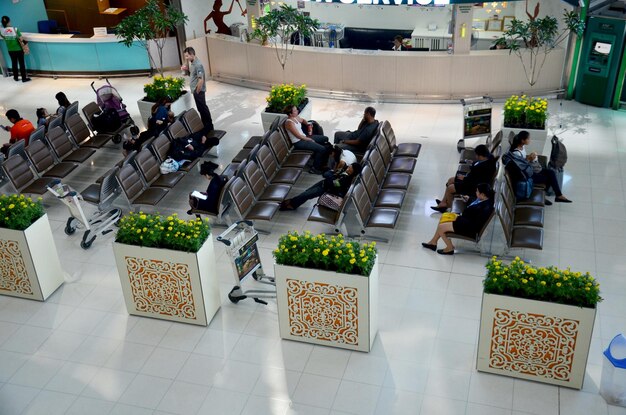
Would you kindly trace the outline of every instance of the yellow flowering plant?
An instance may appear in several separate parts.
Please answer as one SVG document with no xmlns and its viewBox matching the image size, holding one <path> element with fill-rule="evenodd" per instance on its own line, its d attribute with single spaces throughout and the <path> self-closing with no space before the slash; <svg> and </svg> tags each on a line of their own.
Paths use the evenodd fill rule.
<svg viewBox="0 0 626 415">
<path fill-rule="evenodd" d="M 7 195 L 3 193 L 0 197 L 0 228 L 5 228 L 15 230 L 25 230 L 34 222 L 44 215 L 43 205 L 39 197 L 35 202 L 29 197 L 19 194 Z"/>
<path fill-rule="evenodd" d="M 528 97 L 525 95 L 513 95 L 506 100 L 504 107 L 504 126 L 512 128 L 544 129 L 545 127 L 548 114 L 547 108 L 548 104 L 546 99 Z"/>
<path fill-rule="evenodd" d="M 287 106 L 293 105 L 297 106 L 300 110 L 305 106 L 308 101 L 307 94 L 307 89 L 305 83 L 299 86 L 295 86 L 291 83 L 289 84 L 280 84 L 272 87 L 269 94 L 266 98 L 267 105 L 266 112 L 278 113 L 282 113 Z"/>
<path fill-rule="evenodd" d="M 184 84 L 184 79 L 179 77 L 165 76 L 155 75 L 152 82 L 144 85 L 144 92 L 146 95 L 145 100 L 151 102 L 157 102 L 162 98 L 166 98 L 173 102 L 179 98 L 183 94 Z"/>
<path fill-rule="evenodd" d="M 175 214 L 166 217 L 161 215 L 132 212 L 120 219 L 116 238 L 116 242 L 132 245 L 148 247 L 163 248 L 187 252 L 197 252 L 208 238 L 210 234 L 210 228 L 208 219 L 204 221 L 200 219 L 182 220 Z"/>
<path fill-rule="evenodd" d="M 486 263 L 487 275 L 483 282 L 484 292 L 490 294 L 497 294 L 530 299 L 590 308 L 595 308 L 598 302 L 602 300 L 599 289 L 599 283 L 588 273 L 573 272 L 568 268 L 563 270 L 553 266 L 547 267 L 532 267 L 517 257 L 508 265 L 494 256 Z"/>
<path fill-rule="evenodd" d="M 280 237 L 277 248 L 272 252 L 277 264 L 333 271 L 341 273 L 369 276 L 376 260 L 377 251 L 375 242 L 367 243 L 360 243 L 343 239 L 343 235 L 328 236 L 324 234 L 312 235 L 308 230 L 303 233 L 290 232 Z"/>
</svg>

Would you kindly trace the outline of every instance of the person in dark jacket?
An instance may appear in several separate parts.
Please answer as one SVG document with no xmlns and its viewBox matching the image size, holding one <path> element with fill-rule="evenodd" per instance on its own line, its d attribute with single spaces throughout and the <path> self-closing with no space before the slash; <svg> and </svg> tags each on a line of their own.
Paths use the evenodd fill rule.
<svg viewBox="0 0 626 415">
<path fill-rule="evenodd" d="M 467 206 L 461 215 L 457 216 L 455 220 L 451 222 L 439 223 L 433 237 L 428 242 L 422 243 L 423 247 L 437 252 L 442 255 L 453 255 L 455 248 L 451 241 L 445 234 L 451 232 L 473 238 L 478 234 L 489 218 L 494 210 L 493 203 L 493 192 L 490 185 L 485 183 L 479 183 L 475 191 L 476 198 L 470 203 Z M 437 249 L 437 243 L 440 238 L 445 242 L 445 249 Z"/>
<path fill-rule="evenodd" d="M 452 204 L 453 198 L 455 194 L 465 195 L 470 196 L 474 194 L 476 187 L 479 183 L 490 183 L 494 177 L 496 170 L 496 162 L 493 156 L 489 151 L 486 145 L 481 144 L 475 148 L 475 152 L 477 160 L 473 163 L 469 171 L 466 175 L 458 174 L 454 177 L 450 178 L 446 184 L 446 189 L 444 195 L 441 200 L 436 199 L 438 206 L 431 206 L 431 209 L 441 212 L 445 212 Z"/>
<path fill-rule="evenodd" d="M 376 110 L 372 107 L 367 107 L 364 112 L 364 115 L 356 131 L 339 131 L 335 133 L 334 139 L 334 143 L 339 145 L 343 149 L 361 153 L 365 152 L 369 144 L 376 133 L 379 123 L 375 118 Z"/>
<path fill-rule="evenodd" d="M 337 196 L 344 197 L 348 190 L 354 178 L 360 174 L 362 168 L 359 163 L 352 163 L 342 171 L 326 177 L 300 194 L 290 199 L 285 200 L 281 203 L 280 210 L 295 210 L 308 200 L 318 197 L 327 192 Z"/>
<path fill-rule="evenodd" d="M 220 196 L 226 182 L 226 177 L 215 173 L 216 168 L 220 166 L 212 162 L 206 161 L 200 167 L 200 174 L 204 176 L 209 182 L 206 192 L 201 192 L 207 199 L 197 198 L 190 194 L 189 199 L 190 207 L 193 208 L 186 213 L 193 214 L 193 210 L 200 210 L 216 214 L 219 212 L 219 206 L 218 204 Z"/>
</svg>

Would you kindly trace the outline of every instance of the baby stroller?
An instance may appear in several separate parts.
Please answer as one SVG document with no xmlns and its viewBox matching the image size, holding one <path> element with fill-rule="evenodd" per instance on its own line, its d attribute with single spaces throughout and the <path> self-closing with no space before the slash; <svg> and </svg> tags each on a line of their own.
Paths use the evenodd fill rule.
<svg viewBox="0 0 626 415">
<path fill-rule="evenodd" d="M 97 104 L 92 103 L 83 109 L 92 129 L 101 133 L 110 134 L 114 135 L 113 142 L 117 143 L 121 142 L 122 138 L 120 133 L 126 128 L 134 126 L 135 124 L 127 110 L 122 98 L 116 88 L 112 86 L 106 77 L 106 84 L 96 89 L 94 86 L 95 81 L 90 84 L 96 94 L 97 100 Z M 99 108 L 99 112 L 95 111 Z"/>
</svg>

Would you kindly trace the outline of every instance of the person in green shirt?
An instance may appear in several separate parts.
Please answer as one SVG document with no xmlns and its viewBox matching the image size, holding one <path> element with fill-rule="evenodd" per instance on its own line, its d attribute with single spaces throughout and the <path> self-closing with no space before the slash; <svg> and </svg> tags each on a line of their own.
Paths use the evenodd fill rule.
<svg viewBox="0 0 626 415">
<path fill-rule="evenodd" d="M 0 28 L 0 35 L 4 40 L 6 44 L 8 52 L 11 58 L 12 64 L 12 71 L 15 82 L 19 80 L 18 75 L 18 62 L 22 81 L 23 82 L 29 82 L 31 79 L 27 77 L 24 59 L 24 51 L 21 44 L 26 41 L 22 40 L 22 35 L 18 28 L 11 27 L 11 19 L 7 16 L 2 16 L 1 20 L 2 28 Z"/>
</svg>

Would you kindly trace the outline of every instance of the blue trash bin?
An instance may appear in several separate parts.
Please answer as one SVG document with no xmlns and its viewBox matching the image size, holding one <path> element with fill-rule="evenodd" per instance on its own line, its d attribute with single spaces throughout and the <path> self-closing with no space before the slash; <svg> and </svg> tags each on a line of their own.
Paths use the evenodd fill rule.
<svg viewBox="0 0 626 415">
<path fill-rule="evenodd" d="M 600 393 L 604 398 L 608 404 L 622 406 L 626 407 L 626 338 L 623 334 L 619 334 L 612 339 L 607 349 L 603 352 L 604 358 L 600 389 Z"/>
</svg>

